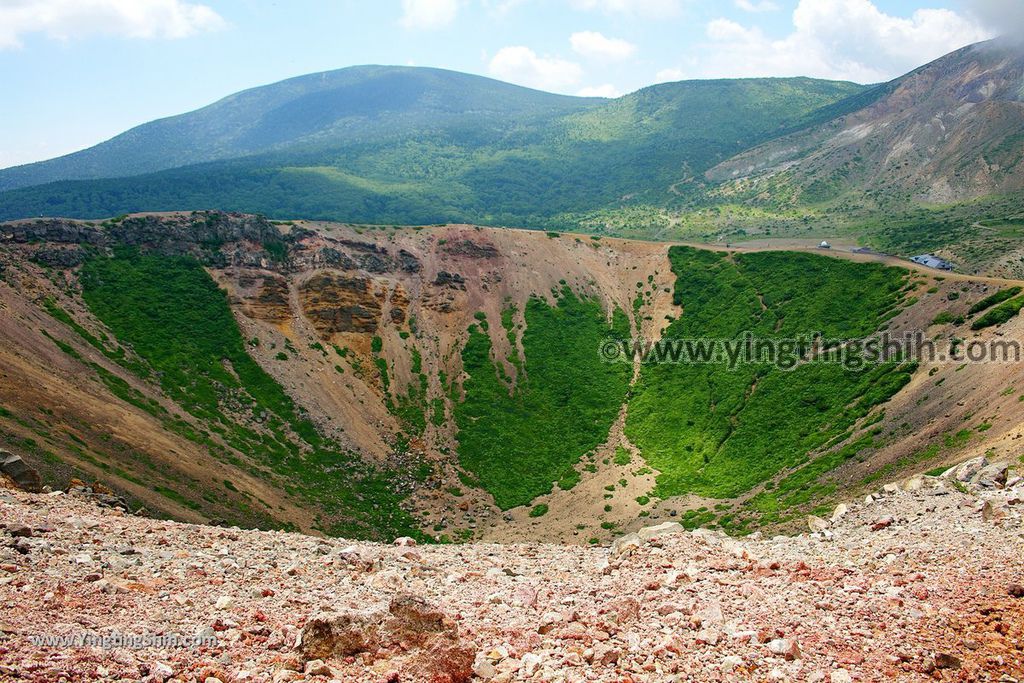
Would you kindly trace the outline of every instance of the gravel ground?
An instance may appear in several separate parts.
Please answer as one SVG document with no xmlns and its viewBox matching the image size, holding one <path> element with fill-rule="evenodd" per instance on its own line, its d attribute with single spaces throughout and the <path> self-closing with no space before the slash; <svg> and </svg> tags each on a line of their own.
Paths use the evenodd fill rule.
<svg viewBox="0 0 1024 683">
<path fill-rule="evenodd" d="M 1017 680 L 1024 678 L 1024 485 L 1014 478 L 992 485 L 969 463 L 947 478 L 918 478 L 838 510 L 835 520 L 810 520 L 817 532 L 794 537 L 732 539 L 714 532 L 687 533 L 670 523 L 621 538 L 609 549 L 538 544 L 419 546 L 400 540 L 389 546 L 291 534 L 197 526 L 130 516 L 78 496 L 0 491 L 0 641 L 0 680 L 7 681 L 379 681 L 736 681 Z M 86 636 L 148 636 L 196 637 L 196 643 L 98 646 Z M 38 637 L 66 637 L 80 640 L 39 642 Z"/>
</svg>

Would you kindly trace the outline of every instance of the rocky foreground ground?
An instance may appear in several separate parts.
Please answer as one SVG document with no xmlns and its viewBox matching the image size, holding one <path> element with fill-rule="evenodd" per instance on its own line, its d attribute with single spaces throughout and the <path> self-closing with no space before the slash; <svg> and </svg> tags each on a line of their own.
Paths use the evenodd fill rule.
<svg viewBox="0 0 1024 683">
<path fill-rule="evenodd" d="M 1021 680 L 1024 676 L 1024 483 L 1012 472 L 974 460 L 941 478 L 919 477 L 837 510 L 832 520 L 811 518 L 812 533 L 796 537 L 732 539 L 713 532 L 686 532 L 670 523 L 621 538 L 611 549 L 542 545 L 415 546 L 403 538 L 388 546 L 281 533 L 195 526 L 131 516 L 76 494 L 0 491 L 0 511 L 6 530 L 0 536 L 0 678 L 7 681 L 374 681 L 728 681 Z M 130 637 L 177 636 L 178 645 L 151 641 L 125 644 Z"/>
</svg>

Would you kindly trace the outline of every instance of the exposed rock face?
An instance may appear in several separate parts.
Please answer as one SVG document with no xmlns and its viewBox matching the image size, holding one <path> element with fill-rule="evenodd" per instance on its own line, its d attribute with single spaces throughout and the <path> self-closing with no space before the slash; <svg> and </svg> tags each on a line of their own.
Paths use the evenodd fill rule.
<svg viewBox="0 0 1024 683">
<path fill-rule="evenodd" d="M 399 252 L 399 263 L 402 271 L 413 273 L 420 271 L 422 266 L 418 258 L 414 254 L 402 248 Z"/>
<path fill-rule="evenodd" d="M 229 265 L 262 266 L 274 261 L 266 248 L 275 248 L 282 254 L 286 252 L 286 243 L 279 229 L 263 217 L 236 213 L 211 211 L 166 215 L 139 215 L 102 223 L 84 222 L 60 218 L 0 223 L 0 242 L 28 243 L 45 242 L 55 245 L 130 246 L 171 255 L 193 255 L 209 265 L 221 267 Z M 234 245 L 226 250 L 225 245 Z"/>
<path fill-rule="evenodd" d="M 275 324 L 282 324 L 291 318 L 292 313 L 289 301 L 289 286 L 286 277 L 274 274 L 263 274 L 253 278 L 240 278 L 240 283 L 243 287 L 250 286 L 256 287 L 255 294 L 243 298 L 243 311 L 251 318 L 262 320 Z"/>
<path fill-rule="evenodd" d="M 356 262 L 347 254 L 332 247 L 324 247 L 319 252 L 315 258 L 316 264 L 322 267 L 335 268 L 345 270 L 352 270 L 358 267 Z"/>
<path fill-rule="evenodd" d="M 107 236 L 101 228 L 93 224 L 58 218 L 59 219 L 44 219 L 0 224 L 0 240 L 18 243 L 43 242 L 69 244 L 86 244 L 97 245 L 106 244 Z"/>
<path fill-rule="evenodd" d="M 395 273 L 399 272 L 412 273 L 420 272 L 422 266 L 417 256 L 404 248 L 395 253 L 387 247 L 359 240 L 325 237 L 315 232 L 303 229 L 295 229 L 288 237 L 290 246 L 288 266 L 290 270 L 317 269 L 330 269 L 350 271 L 360 270 L 373 274 Z"/>
<path fill-rule="evenodd" d="M 284 244 L 278 228 L 262 217 L 244 214 L 217 212 L 198 212 L 175 219 L 161 216 L 132 216 L 116 223 L 108 229 L 109 237 L 119 243 L 128 245 L 149 246 L 165 253 L 191 253 L 196 245 L 214 247 L 230 243 L 247 242 L 255 244 Z"/>
<path fill-rule="evenodd" d="M 372 282 L 366 278 L 322 271 L 300 285 L 299 294 L 303 312 L 310 320 L 321 337 L 328 338 L 333 334 L 345 332 L 373 332 L 377 330 L 382 311 L 381 302 L 375 295 Z"/>
<path fill-rule="evenodd" d="M 363 242 L 352 240 L 340 240 L 340 244 L 354 251 L 353 257 L 359 268 L 371 273 L 379 274 L 387 272 L 396 268 L 397 264 L 390 256 L 386 249 L 371 242 Z"/>
<path fill-rule="evenodd" d="M 41 247 L 33 251 L 30 257 L 35 262 L 48 267 L 65 268 L 73 268 L 83 263 L 86 259 L 86 254 L 84 250 L 77 245 L 69 245 L 61 247 Z"/>
<path fill-rule="evenodd" d="M 404 288 L 399 284 L 392 293 L 389 300 L 391 306 L 389 315 L 392 321 L 396 324 L 403 324 L 407 318 L 407 313 L 410 303 L 409 298 Z"/>
<path fill-rule="evenodd" d="M 491 244 L 466 239 L 450 242 L 444 246 L 444 251 L 452 255 L 461 256 L 478 259 L 484 259 L 497 257 L 499 253 L 498 249 Z"/>
<path fill-rule="evenodd" d="M 466 290 L 465 278 L 461 275 L 457 273 L 452 273 L 445 271 L 439 271 L 434 281 L 434 284 L 441 287 L 447 287 L 453 289 Z"/>
<path fill-rule="evenodd" d="M 867 106 L 818 126 L 812 126 L 741 153 L 706 172 L 711 181 L 782 178 L 791 193 L 807 195 L 810 202 L 821 201 L 822 186 L 895 198 L 909 196 L 925 201 L 943 203 L 990 195 L 1021 191 L 1024 176 L 1018 171 L 1024 153 L 1018 137 L 1024 121 L 1020 84 L 1024 73 L 1024 55 L 1014 42 L 997 40 L 964 47 L 864 95 L 876 97 Z M 771 197 L 770 186 L 759 186 L 759 191 Z"/>
</svg>

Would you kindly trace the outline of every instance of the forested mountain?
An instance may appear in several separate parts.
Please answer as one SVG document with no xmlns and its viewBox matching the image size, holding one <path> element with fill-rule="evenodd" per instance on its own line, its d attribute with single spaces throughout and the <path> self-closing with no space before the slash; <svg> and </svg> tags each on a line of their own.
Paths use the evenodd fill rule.
<svg viewBox="0 0 1024 683">
<path fill-rule="evenodd" d="M 557 96 L 470 75 L 423 68 L 358 67 L 298 78 L 234 95 L 196 112 L 147 124 L 88 150 L 49 161 L 0 171 L 0 188 L 12 189 L 54 181 L 62 182 L 0 194 L 0 218 L 14 218 L 44 214 L 100 217 L 130 211 L 212 207 L 260 212 L 273 216 L 407 223 L 449 221 L 522 224 L 547 221 L 556 215 L 639 201 L 662 205 L 674 196 L 674 186 L 744 150 L 814 120 L 815 111 L 863 91 L 862 85 L 800 78 L 693 81 L 655 85 L 614 100 Z"/>
</svg>

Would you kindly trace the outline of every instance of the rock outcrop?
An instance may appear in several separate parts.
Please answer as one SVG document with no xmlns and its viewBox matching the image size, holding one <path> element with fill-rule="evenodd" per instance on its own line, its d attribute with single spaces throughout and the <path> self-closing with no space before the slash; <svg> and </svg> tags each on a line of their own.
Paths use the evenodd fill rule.
<svg viewBox="0 0 1024 683">
<path fill-rule="evenodd" d="M 299 286 L 299 295 L 303 312 L 321 336 L 325 339 L 336 333 L 349 332 L 371 333 L 377 330 L 382 311 L 381 303 L 375 294 L 372 281 L 365 277 L 351 276 L 330 272 L 322 272 L 314 275 Z"/>
</svg>

